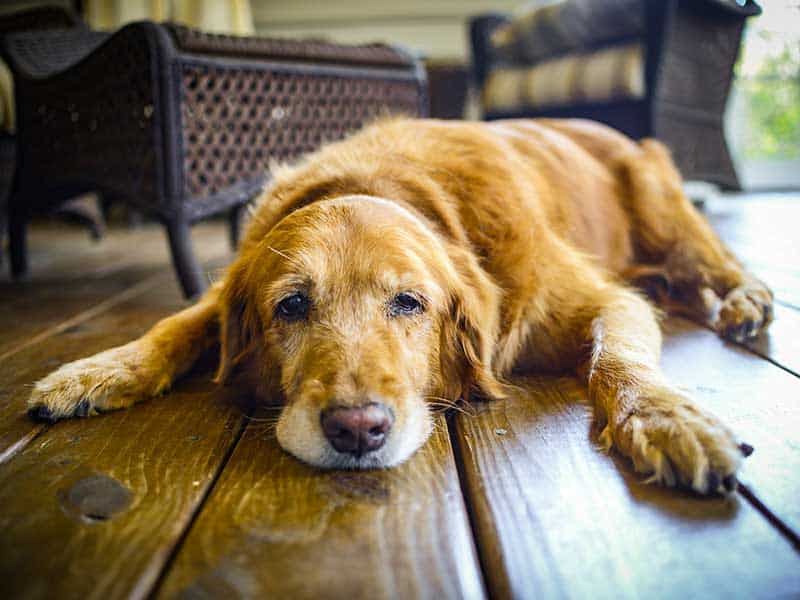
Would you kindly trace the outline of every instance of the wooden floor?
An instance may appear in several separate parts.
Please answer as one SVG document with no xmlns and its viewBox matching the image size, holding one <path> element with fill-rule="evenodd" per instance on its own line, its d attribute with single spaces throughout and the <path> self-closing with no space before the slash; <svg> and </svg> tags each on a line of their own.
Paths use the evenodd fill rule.
<svg viewBox="0 0 800 600">
<path fill-rule="evenodd" d="M 432 440 L 405 465 L 383 472 L 322 472 L 306 466 L 279 450 L 270 420 L 249 419 L 236 402 L 236 390 L 218 390 L 205 372 L 194 375 L 166 397 L 99 418 L 62 422 L 50 427 L 32 423 L 23 412 L 31 384 L 58 365 L 126 341 L 183 305 L 170 269 L 161 230 L 114 231 L 100 244 L 92 244 L 82 230 L 39 226 L 31 233 L 32 277 L 27 283 L 10 283 L 5 273 L 0 280 L 0 598 L 248 597 L 253 598 L 714 598 L 799 598 L 800 589 L 800 195 L 729 198 L 708 208 L 711 221 L 742 258 L 777 290 L 777 319 L 769 336 L 742 347 L 723 342 L 712 333 L 680 319 L 667 319 L 664 367 L 674 382 L 727 422 L 757 449 L 746 463 L 739 492 L 733 499 L 705 498 L 644 484 L 623 458 L 599 451 L 584 390 L 574 380 L 530 378 L 526 396 L 440 417 Z M 231 259 L 222 225 L 203 225 L 195 229 L 196 242 L 211 272 Z"/>
</svg>

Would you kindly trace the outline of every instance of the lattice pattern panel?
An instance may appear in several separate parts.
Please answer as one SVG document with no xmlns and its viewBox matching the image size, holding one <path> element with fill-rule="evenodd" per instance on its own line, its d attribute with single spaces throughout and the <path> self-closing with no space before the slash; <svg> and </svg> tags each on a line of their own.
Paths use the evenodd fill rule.
<svg viewBox="0 0 800 600">
<path fill-rule="evenodd" d="M 188 196 L 202 197 L 214 194 L 233 184 L 263 172 L 270 160 L 288 160 L 315 149 L 325 142 L 339 139 L 377 117 L 388 114 L 418 115 L 420 100 L 419 83 L 415 80 L 393 80 L 372 78 L 357 74 L 352 77 L 328 74 L 275 72 L 266 70 L 186 64 L 182 70 L 181 112 L 183 127 L 184 190 Z"/>
<path fill-rule="evenodd" d="M 120 193 L 142 205 L 151 206 L 157 203 L 156 159 L 157 113 L 150 72 L 151 52 L 144 38 L 130 29 L 128 34 L 118 34 L 114 44 L 101 47 L 86 61 L 63 74 L 40 81 L 27 81 L 18 88 L 20 112 L 20 134 L 25 136 L 24 146 L 30 154 L 26 159 L 25 176 L 33 183 L 45 183 L 51 180 L 61 183 L 92 183 L 94 188 Z"/>
</svg>

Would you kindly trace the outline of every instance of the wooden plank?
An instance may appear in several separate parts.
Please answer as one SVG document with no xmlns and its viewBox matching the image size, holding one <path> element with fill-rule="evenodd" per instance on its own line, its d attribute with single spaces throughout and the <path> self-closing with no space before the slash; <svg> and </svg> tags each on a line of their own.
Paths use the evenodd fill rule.
<svg viewBox="0 0 800 600">
<path fill-rule="evenodd" d="M 467 496 L 490 594 L 499 597 L 667 598 L 672 597 L 792 597 L 800 594 L 800 556 L 766 518 L 743 499 L 706 498 L 642 483 L 624 458 L 598 450 L 590 425 L 591 413 L 585 403 L 585 390 L 574 381 L 537 378 L 529 381 L 529 392 L 522 397 L 483 406 L 475 417 L 457 416 L 455 432 Z M 757 447 L 745 471 L 745 479 L 770 508 L 788 520 L 796 519 L 800 487 L 797 443 L 797 378 L 744 351 L 725 346 L 711 333 L 682 321 L 670 330 L 665 350 L 665 368 L 675 382 L 691 389 L 700 404 L 717 413 Z"/>
<path fill-rule="evenodd" d="M 770 285 L 780 301 L 800 308 L 800 266 L 797 259 L 800 255 L 800 247 L 798 243 L 797 224 L 800 220 L 800 193 L 732 196 L 722 198 L 708 204 L 706 216 L 721 238 L 752 271 Z"/>
<path fill-rule="evenodd" d="M 754 339 L 746 341 L 744 345 L 753 352 L 771 361 L 796 375 L 800 377 L 800 310 L 779 304 L 775 305 L 775 321 L 767 332 Z"/>
<path fill-rule="evenodd" d="M 64 421 L 50 428 L 13 459 L 0 466 L 0 577 L 4 598 L 141 598 L 147 595 L 176 544 L 210 488 L 230 448 L 238 437 L 243 419 L 241 411 L 210 382 L 207 373 L 180 386 L 180 391 L 130 409 L 91 419 Z"/>
<path fill-rule="evenodd" d="M 71 229 L 35 226 L 31 228 L 31 245 L 32 251 L 30 280 L 20 282 L 4 281 L 0 283 L 0 359 L 15 351 L 19 345 L 71 318 L 79 317 L 83 311 L 126 293 L 131 287 L 160 272 L 171 271 L 168 247 L 161 227 L 155 225 L 135 230 L 111 230 L 105 239 L 95 245 Z M 218 222 L 198 225 L 192 233 L 199 260 L 204 262 L 226 256 L 232 256 L 228 249 L 224 225 Z M 161 285 L 173 286 L 177 291 L 177 280 L 173 277 L 173 284 L 166 281 Z"/>
<path fill-rule="evenodd" d="M 700 404 L 719 416 L 745 441 L 753 445 L 756 450 L 745 462 L 742 478 L 768 508 L 799 535 L 800 528 L 800 447 L 797 442 L 800 425 L 800 379 L 736 346 L 720 339 L 713 333 L 685 320 L 674 318 L 665 323 L 665 344 L 662 362 L 665 371 L 673 383 L 690 393 Z"/>
<path fill-rule="evenodd" d="M 102 268 L 102 260 L 87 260 L 84 253 L 73 256 L 76 240 L 72 232 L 33 229 L 39 233 L 51 231 L 53 252 L 66 257 L 63 263 L 43 269 L 39 274 L 41 280 L 32 288 L 13 284 L 0 285 L 0 296 L 18 294 L 22 299 L 3 312 L 1 319 L 9 344 L 0 347 L 0 463 L 7 460 L 32 440 L 42 427 L 32 422 L 25 413 L 25 403 L 34 382 L 62 364 L 135 339 L 160 319 L 186 306 L 166 257 L 160 255 L 163 243 L 161 229 L 154 227 L 134 232 L 111 232 L 106 240 L 111 270 L 82 279 L 93 266 Z M 224 224 L 215 223 L 199 226 L 195 236 L 199 256 L 206 259 L 227 254 Z M 208 272 L 216 272 L 222 262 L 218 258 L 205 262 Z"/>
<path fill-rule="evenodd" d="M 0 579 L 4 597 L 143 597 L 149 593 L 179 539 L 208 492 L 243 425 L 242 411 L 211 384 L 209 372 L 179 385 L 176 392 L 128 410 L 86 420 L 65 421 L 48 428 L 34 423 L 23 412 L 31 383 L 60 364 L 133 339 L 160 319 L 185 305 L 164 257 L 153 250 L 163 245 L 160 230 L 153 230 L 136 238 L 138 248 L 130 247 L 114 235 L 110 240 L 111 255 L 132 254 L 109 271 L 97 274 L 99 286 L 81 288 L 68 308 L 83 307 L 77 315 L 64 314 L 65 305 L 48 296 L 57 287 L 52 270 L 41 271 L 42 284 L 35 290 L 18 292 L 41 301 L 26 318 L 45 312 L 54 324 L 31 343 L 23 343 L 26 336 L 17 336 L 18 350 L 7 353 L 0 365 L 0 457 L 0 549 Z M 224 236 L 220 224 L 208 229 L 201 256 L 218 255 Z M 105 283 L 120 288 L 117 304 L 101 301 Z M 66 266 L 83 276 L 82 265 L 71 256 Z M 10 322 L 19 334 L 25 323 Z"/>
<path fill-rule="evenodd" d="M 170 285 L 171 274 L 165 273 L 148 281 L 148 285 L 140 286 L 137 293 L 123 302 L 85 320 L 76 322 L 71 326 L 5 357 L 0 364 L 0 456 L 23 440 L 29 438 L 32 432 L 40 430 L 41 426 L 33 422 L 26 414 L 26 403 L 33 383 L 64 363 L 78 359 L 129 341 L 141 335 L 160 319 L 180 309 L 185 303 Z"/>
<path fill-rule="evenodd" d="M 29 344 L 21 346 L 19 351 L 6 355 L 0 363 L 0 464 L 8 459 L 34 437 L 42 428 L 26 415 L 26 404 L 32 385 L 60 365 L 130 341 L 141 335 L 160 319 L 173 313 L 187 305 L 174 283 L 174 276 L 170 271 L 154 276 L 137 285 L 118 303 L 89 308 L 75 318 L 70 319 L 66 328 L 52 330 L 49 335 L 36 338 Z M 219 263 L 211 262 L 208 269 Z"/>
<path fill-rule="evenodd" d="M 720 236 L 753 273 L 768 283 L 776 295 L 775 322 L 767 333 L 754 340 L 747 341 L 744 345 L 761 356 L 770 360 L 795 374 L 800 374 L 800 268 L 797 263 L 800 251 L 795 230 L 800 219 L 800 194 L 766 194 L 728 197 L 709 203 L 706 214 Z"/>
<path fill-rule="evenodd" d="M 275 439 L 272 425 L 250 426 L 233 454 L 219 482 L 177 556 L 157 597 L 372 598 L 478 598 L 484 595 L 444 420 L 440 417 L 435 432 L 425 447 L 404 465 L 385 471 L 322 471 L 306 466 L 281 450 Z"/>
</svg>

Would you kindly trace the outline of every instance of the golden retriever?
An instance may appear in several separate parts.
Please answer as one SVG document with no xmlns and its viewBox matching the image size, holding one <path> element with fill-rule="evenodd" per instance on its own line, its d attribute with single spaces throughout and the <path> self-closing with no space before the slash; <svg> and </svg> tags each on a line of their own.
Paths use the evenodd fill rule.
<svg viewBox="0 0 800 600">
<path fill-rule="evenodd" d="M 255 209 L 237 257 L 224 276 L 195 305 L 158 323 L 141 339 L 64 366 L 37 383 L 28 404 L 32 416 L 49 420 L 102 413 L 160 394 L 190 368 L 204 350 L 220 343 L 218 382 L 227 382 L 236 374 L 259 398 L 282 401 L 276 437 L 284 449 L 309 464 L 330 468 L 390 467 L 408 459 L 425 441 L 432 429 L 431 398 L 454 403 L 475 393 L 488 399 L 506 396 L 511 371 L 575 372 L 587 385 L 606 447 L 614 446 L 654 481 L 689 486 L 700 493 L 730 492 L 747 445 L 739 444 L 728 428 L 667 383 L 659 368 L 661 337 L 655 308 L 628 284 L 646 282 L 668 310 L 680 310 L 736 341 L 759 334 L 772 320 L 772 292 L 741 267 L 683 195 L 680 177 L 663 145 L 650 139 L 637 143 L 604 126 L 587 121 L 529 120 L 481 123 L 397 119 L 378 122 L 343 141 L 328 145 L 293 167 L 280 167 Z"/>
</svg>

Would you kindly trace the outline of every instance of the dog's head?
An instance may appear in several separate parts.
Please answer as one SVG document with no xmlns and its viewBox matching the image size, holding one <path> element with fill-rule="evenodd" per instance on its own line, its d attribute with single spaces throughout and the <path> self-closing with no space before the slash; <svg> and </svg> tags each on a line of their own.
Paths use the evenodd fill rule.
<svg viewBox="0 0 800 600">
<path fill-rule="evenodd" d="M 221 361 L 217 379 L 225 381 L 239 364 L 245 364 L 284 401 L 277 427 L 277 439 L 284 449 L 312 465 L 334 468 L 388 467 L 407 459 L 427 439 L 432 427 L 431 403 L 454 402 L 471 387 L 484 395 L 497 396 L 501 387 L 491 373 L 491 353 L 497 330 L 497 289 L 486 277 L 471 254 L 449 244 L 409 210 L 388 201 L 366 196 L 349 196 L 313 203 L 284 217 L 260 242 L 245 251 L 230 269 L 222 293 Z"/>
</svg>

